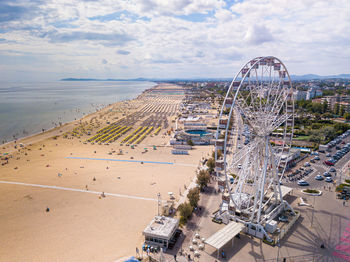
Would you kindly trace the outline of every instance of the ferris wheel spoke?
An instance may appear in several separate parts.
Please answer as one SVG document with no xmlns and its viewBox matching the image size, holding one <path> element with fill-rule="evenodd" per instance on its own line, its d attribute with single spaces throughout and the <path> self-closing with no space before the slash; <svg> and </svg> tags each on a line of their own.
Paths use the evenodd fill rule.
<svg viewBox="0 0 350 262">
<path fill-rule="evenodd" d="M 243 159 L 254 150 L 257 148 L 258 144 L 256 143 L 252 143 L 251 145 L 247 146 L 243 146 L 243 148 L 232 155 L 231 161 L 228 166 L 228 170 L 233 170 L 239 162 Z"/>
<path fill-rule="evenodd" d="M 276 129 L 284 123 L 290 118 L 293 116 L 290 114 L 286 114 L 284 115 L 279 116 L 281 117 L 276 118 L 276 119 L 271 125 L 271 130 L 272 128 L 271 132 Z"/>
<path fill-rule="evenodd" d="M 255 115 L 251 109 L 249 108 L 244 100 L 242 100 L 243 104 L 247 105 L 245 106 L 244 106 L 240 103 L 237 104 L 237 106 L 241 115 L 242 115 L 244 120 L 248 122 L 251 126 L 252 124 L 252 123 L 256 122 L 256 119 Z"/>
</svg>

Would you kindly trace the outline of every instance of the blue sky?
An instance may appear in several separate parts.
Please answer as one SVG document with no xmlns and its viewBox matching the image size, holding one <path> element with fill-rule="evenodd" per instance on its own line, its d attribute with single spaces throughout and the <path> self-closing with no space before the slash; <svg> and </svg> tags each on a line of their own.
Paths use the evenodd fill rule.
<svg viewBox="0 0 350 262">
<path fill-rule="evenodd" d="M 307 74 L 312 73 L 324 75 L 346 73 L 350 73 L 350 0 L 293 0 L 248 0 L 244 1 L 226 0 L 178 0 L 174 1 L 158 0 L 79 1 L 74 0 L 0 0 L 0 81 L 49 81 L 67 77 L 106 78 L 129 78 L 146 77 L 155 78 L 232 77 L 246 61 L 256 56 L 271 55 L 279 57 L 286 65 L 291 74 Z"/>
</svg>

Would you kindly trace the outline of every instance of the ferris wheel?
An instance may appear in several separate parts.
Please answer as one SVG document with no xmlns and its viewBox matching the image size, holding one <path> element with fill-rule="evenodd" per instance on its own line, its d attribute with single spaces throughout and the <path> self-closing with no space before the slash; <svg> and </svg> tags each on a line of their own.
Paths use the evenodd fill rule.
<svg viewBox="0 0 350 262">
<path fill-rule="evenodd" d="M 223 193 L 223 200 L 222 205 L 226 207 L 237 220 L 258 228 L 260 232 L 265 232 L 262 225 L 282 210 L 290 209 L 294 212 L 289 205 L 283 198 L 280 182 L 283 176 L 289 161 L 293 134 L 294 120 L 294 113 L 293 90 L 289 74 L 283 63 L 276 57 L 268 56 L 254 58 L 243 66 L 234 78 L 223 101 L 216 135 L 215 152 L 215 169 L 218 180 L 218 184 Z"/>
</svg>

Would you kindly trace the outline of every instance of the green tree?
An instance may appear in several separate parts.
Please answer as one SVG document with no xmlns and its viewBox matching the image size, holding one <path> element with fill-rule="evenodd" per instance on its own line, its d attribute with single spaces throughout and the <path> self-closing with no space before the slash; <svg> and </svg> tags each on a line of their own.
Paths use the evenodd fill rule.
<svg viewBox="0 0 350 262">
<path fill-rule="evenodd" d="M 221 158 L 222 154 L 222 152 L 219 148 L 217 151 L 217 157 L 218 159 Z M 215 158 L 215 151 L 213 151 L 212 154 L 212 158 Z"/>
<path fill-rule="evenodd" d="M 197 181 L 196 181 L 199 186 L 201 190 L 205 187 L 207 186 L 207 185 L 210 181 L 210 175 L 208 171 L 202 170 L 197 174 Z"/>
<path fill-rule="evenodd" d="M 209 158 L 207 162 L 208 163 L 206 163 L 210 173 L 212 173 L 214 171 L 215 165 L 215 159 L 213 158 Z"/>
<path fill-rule="evenodd" d="M 322 132 L 324 136 L 326 141 L 329 141 L 335 138 L 336 137 L 336 133 L 333 127 L 329 126 L 324 127 L 321 131 L 321 134 Z"/>
<path fill-rule="evenodd" d="M 344 115 L 345 120 L 348 121 L 350 120 L 350 113 L 346 112 Z"/>
<path fill-rule="evenodd" d="M 181 218 L 180 220 L 182 223 L 186 223 L 188 219 L 192 215 L 193 209 L 193 208 L 190 203 L 186 202 L 179 205 L 178 210 L 180 214 Z"/>
<path fill-rule="evenodd" d="M 325 101 L 323 103 L 323 113 L 326 113 L 328 108 L 328 103 L 329 102 Z"/>
<path fill-rule="evenodd" d="M 188 145 L 193 146 L 194 146 L 194 144 L 192 140 L 190 138 L 187 142 Z"/>
<path fill-rule="evenodd" d="M 195 187 L 195 188 L 190 189 L 187 195 L 187 197 L 191 206 L 193 207 L 197 207 L 200 197 L 200 192 L 199 188 Z"/>
<path fill-rule="evenodd" d="M 312 107 L 311 109 L 313 113 L 319 113 L 319 114 L 323 113 L 323 105 L 320 103 L 312 103 L 312 105 L 311 103 Z"/>
<path fill-rule="evenodd" d="M 322 113 L 322 118 L 324 118 L 329 119 L 333 117 L 333 114 L 328 112 L 327 112 L 323 114 Z"/>
<path fill-rule="evenodd" d="M 322 124 L 320 123 L 313 123 L 311 126 L 312 129 L 320 129 L 322 126 Z"/>
<path fill-rule="evenodd" d="M 319 143 L 322 141 L 322 136 L 321 132 L 317 130 L 318 131 L 313 131 L 310 136 L 309 140 L 312 142 Z"/>
<path fill-rule="evenodd" d="M 334 106 L 334 113 L 335 115 L 339 115 L 339 113 L 340 107 L 338 103 L 337 102 Z"/>
<path fill-rule="evenodd" d="M 316 120 L 321 120 L 321 114 L 319 113 L 314 113 L 314 116 Z"/>
<path fill-rule="evenodd" d="M 345 108 L 344 105 L 342 105 L 340 106 L 339 115 L 342 116 L 343 116 L 345 112 Z"/>
</svg>

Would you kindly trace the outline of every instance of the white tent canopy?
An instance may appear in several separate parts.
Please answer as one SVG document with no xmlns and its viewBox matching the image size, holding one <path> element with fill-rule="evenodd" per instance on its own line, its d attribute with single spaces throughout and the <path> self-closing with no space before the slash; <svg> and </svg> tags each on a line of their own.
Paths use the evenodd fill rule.
<svg viewBox="0 0 350 262">
<path fill-rule="evenodd" d="M 227 225 L 208 238 L 205 242 L 207 244 L 213 247 L 218 250 L 219 250 L 224 246 L 238 234 L 242 231 L 245 226 L 243 224 L 234 222 L 232 221 Z"/>
</svg>

